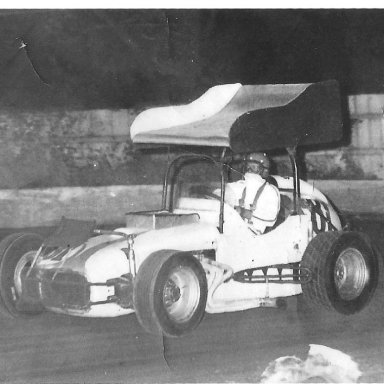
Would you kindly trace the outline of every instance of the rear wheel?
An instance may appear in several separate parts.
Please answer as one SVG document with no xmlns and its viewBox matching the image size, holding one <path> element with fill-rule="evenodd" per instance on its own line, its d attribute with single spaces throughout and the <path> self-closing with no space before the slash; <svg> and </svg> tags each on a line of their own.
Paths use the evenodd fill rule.
<svg viewBox="0 0 384 384">
<path fill-rule="evenodd" d="M 0 243 L 0 312 L 15 317 L 26 317 L 39 314 L 43 311 L 42 304 L 26 300 L 23 290 L 23 279 L 30 269 L 35 255 L 42 243 L 42 239 L 39 235 L 32 233 L 16 233 L 5 237 Z"/>
<path fill-rule="evenodd" d="M 174 253 L 174 251 L 160 251 L 148 257 L 140 267 L 135 279 L 134 294 L 134 304 L 138 320 L 145 330 L 152 333 L 175 337 L 180 336 L 196 328 L 204 316 L 207 297 L 207 282 L 205 272 L 198 260 L 190 254 L 184 253 Z"/>
<path fill-rule="evenodd" d="M 366 238 L 358 232 L 324 232 L 316 236 L 309 244 L 303 256 L 301 267 L 309 269 L 312 277 L 310 282 L 302 285 L 303 298 L 308 307 L 314 307 L 321 306 L 340 313 L 349 315 L 362 310 L 368 303 L 372 297 L 377 286 L 379 274 L 379 265 L 377 256 Z"/>
</svg>

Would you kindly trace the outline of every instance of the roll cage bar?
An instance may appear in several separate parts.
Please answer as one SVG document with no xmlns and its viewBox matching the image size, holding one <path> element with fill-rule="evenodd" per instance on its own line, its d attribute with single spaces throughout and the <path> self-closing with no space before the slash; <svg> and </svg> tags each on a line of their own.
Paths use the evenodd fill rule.
<svg viewBox="0 0 384 384">
<path fill-rule="evenodd" d="M 225 190 L 226 174 L 225 170 L 227 165 L 224 154 L 225 154 L 225 149 L 219 161 L 213 157 L 208 155 L 198 154 L 183 154 L 178 156 L 174 159 L 171 162 L 168 166 L 164 178 L 163 182 L 162 201 L 162 210 L 171 210 L 171 199 L 169 203 L 167 208 L 168 193 L 169 179 L 171 174 L 171 170 L 179 163 L 181 163 L 187 159 L 200 159 L 209 161 L 216 165 L 219 163 L 220 165 L 221 181 L 220 192 L 220 206 L 219 225 L 219 229 L 220 233 L 223 233 L 224 213 L 224 204 Z"/>
<path fill-rule="evenodd" d="M 223 233 L 224 217 L 224 206 L 226 177 L 226 168 L 228 165 L 228 158 L 225 156 L 226 148 L 224 148 L 219 161 L 212 156 L 201 154 L 185 154 L 179 155 L 169 163 L 163 180 L 162 199 L 162 205 L 161 209 L 165 211 L 170 211 L 172 208 L 172 195 L 167 206 L 168 198 L 168 192 L 170 181 L 171 172 L 180 162 L 180 164 L 187 159 L 200 159 L 209 161 L 216 165 L 220 164 L 221 183 L 220 188 L 220 203 L 219 226 L 218 228 L 220 233 Z M 293 180 L 293 210 L 292 214 L 295 215 L 300 211 L 299 207 L 300 201 L 300 181 L 296 158 L 296 147 L 291 147 L 287 148 L 286 147 L 292 168 Z"/>
</svg>

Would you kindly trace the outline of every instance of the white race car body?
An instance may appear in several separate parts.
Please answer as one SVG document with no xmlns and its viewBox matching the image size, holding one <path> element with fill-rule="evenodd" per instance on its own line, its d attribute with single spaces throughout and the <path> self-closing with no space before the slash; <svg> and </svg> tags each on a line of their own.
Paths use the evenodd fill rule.
<svg viewBox="0 0 384 384">
<path fill-rule="evenodd" d="M 63 301 L 63 286 L 59 285 L 56 299 L 52 297 L 45 302 L 45 306 L 54 311 L 78 316 L 101 317 L 113 317 L 135 312 L 131 305 L 120 305 L 116 297 L 118 289 L 115 284 L 125 276 L 133 272 L 126 251 L 128 247 L 127 240 L 121 234 L 134 234 L 133 250 L 135 257 L 135 270 L 138 270 L 145 259 L 157 251 L 165 249 L 192 253 L 198 257 L 206 271 L 209 289 L 206 311 L 211 313 L 242 310 L 263 305 L 271 299 L 301 294 L 301 285 L 289 278 L 284 279 L 284 274 L 292 275 L 293 271 L 288 265 L 300 262 L 307 245 L 317 232 L 329 230 L 329 222 L 323 220 L 326 216 L 336 229 L 341 229 L 340 219 L 323 194 L 305 182 L 301 182 L 302 200 L 313 202 L 303 207 L 301 214 L 290 215 L 271 231 L 262 235 L 255 235 L 235 210 L 226 203 L 224 207 L 224 221 L 223 234 L 218 231 L 220 201 L 203 198 L 181 197 L 172 214 L 180 219 L 180 225 L 166 226 L 153 229 L 153 221 L 157 214 L 160 218 L 164 212 L 145 212 L 127 215 L 127 226 L 116 230 L 117 234 L 104 234 L 91 238 L 83 244 L 65 253 L 41 256 L 37 261 L 36 268 L 40 276 L 56 274 L 60 276 L 69 273 L 78 276 L 84 290 L 88 292 L 87 298 L 80 295 L 82 300 L 71 303 Z M 276 265 L 287 265 L 282 272 L 282 279 L 286 282 L 281 284 L 266 282 L 257 284 L 237 281 L 231 277 L 242 271 L 254 269 L 262 276 L 262 267 L 270 267 L 267 274 L 278 274 Z M 292 178 L 274 177 L 282 194 L 292 200 Z M 210 258 L 203 256 L 208 251 L 214 252 L 215 258 Z M 190 223 L 183 223 L 183 217 L 195 219 Z M 78 290 L 79 286 L 74 284 L 74 289 Z M 43 303 L 46 294 L 42 293 Z"/>
</svg>

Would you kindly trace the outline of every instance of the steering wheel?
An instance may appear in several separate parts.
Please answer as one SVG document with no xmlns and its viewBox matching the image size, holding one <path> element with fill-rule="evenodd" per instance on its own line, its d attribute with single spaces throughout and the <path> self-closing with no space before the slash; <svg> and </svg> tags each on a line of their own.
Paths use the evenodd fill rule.
<svg viewBox="0 0 384 384">
<path fill-rule="evenodd" d="M 192 186 L 190 189 L 190 195 L 192 196 L 201 197 L 213 200 L 221 200 L 221 196 L 219 196 L 213 193 L 212 189 L 206 186 L 200 185 L 196 185 L 198 186 Z"/>
</svg>

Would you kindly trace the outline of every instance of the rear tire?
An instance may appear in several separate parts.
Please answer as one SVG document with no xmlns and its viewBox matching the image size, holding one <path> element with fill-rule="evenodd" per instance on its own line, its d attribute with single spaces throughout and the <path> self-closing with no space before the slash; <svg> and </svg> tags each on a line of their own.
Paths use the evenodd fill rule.
<svg viewBox="0 0 384 384">
<path fill-rule="evenodd" d="M 43 242 L 42 237 L 34 233 L 15 233 L 4 238 L 0 243 L 0 313 L 14 317 L 28 317 L 42 313 L 44 309 L 40 303 L 26 301 L 23 296 L 22 287 L 22 278 L 30 268 L 33 258 Z"/>
<path fill-rule="evenodd" d="M 357 232 L 325 232 L 317 235 L 309 244 L 303 256 L 301 267 L 308 268 L 311 272 L 312 279 L 309 283 L 303 284 L 303 299 L 307 307 L 312 308 L 320 306 L 329 310 L 333 310 L 342 314 L 349 315 L 361 311 L 370 301 L 377 287 L 379 275 L 379 260 L 367 239 L 361 234 Z"/>
<path fill-rule="evenodd" d="M 135 280 L 133 299 L 137 317 L 143 328 L 150 333 L 161 334 L 172 337 L 181 336 L 197 327 L 204 317 L 207 298 L 207 282 L 205 272 L 199 261 L 189 253 L 175 253 L 175 251 L 160 251 L 149 256 L 141 265 Z"/>
</svg>

